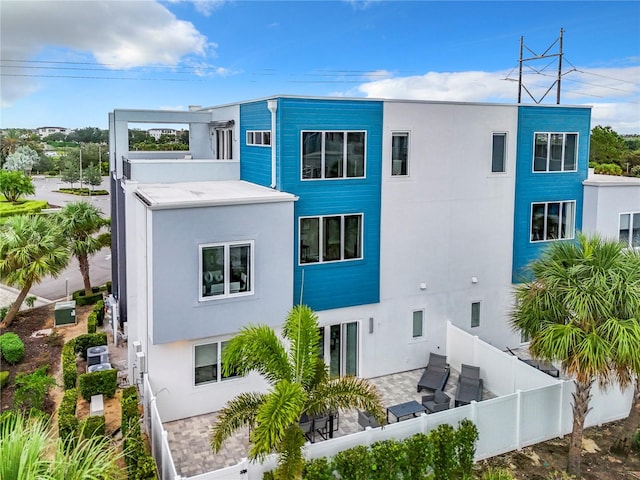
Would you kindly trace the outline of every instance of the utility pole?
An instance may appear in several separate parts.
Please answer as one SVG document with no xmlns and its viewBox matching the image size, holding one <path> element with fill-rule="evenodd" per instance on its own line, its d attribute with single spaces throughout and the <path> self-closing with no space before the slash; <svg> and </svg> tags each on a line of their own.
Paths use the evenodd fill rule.
<svg viewBox="0 0 640 480">
<path fill-rule="evenodd" d="M 542 54 L 538 54 L 524 44 L 524 37 L 520 37 L 519 77 L 518 82 L 518 103 L 522 103 L 522 91 L 524 90 L 535 103 L 540 104 L 555 85 L 557 91 L 556 96 L 556 104 L 560 104 L 561 94 L 561 80 L 563 75 L 562 70 L 563 46 L 563 35 L 564 31 L 561 27 L 559 36 Z M 556 57 L 558 60 L 558 68 L 557 77 L 551 85 L 539 99 L 535 98 L 533 94 L 527 88 L 523 81 L 523 65 L 529 62 L 531 62 Z M 527 65 L 535 74 L 541 74 L 546 69 L 547 65 L 538 70 Z M 523 54 L 525 49 L 534 56 L 523 59 Z M 558 45 L 558 53 L 548 53 L 557 43 Z"/>
<path fill-rule="evenodd" d="M 82 166 L 82 145 L 80 142 L 80 153 L 79 157 L 80 161 L 80 190 L 82 190 L 83 179 Z"/>
</svg>

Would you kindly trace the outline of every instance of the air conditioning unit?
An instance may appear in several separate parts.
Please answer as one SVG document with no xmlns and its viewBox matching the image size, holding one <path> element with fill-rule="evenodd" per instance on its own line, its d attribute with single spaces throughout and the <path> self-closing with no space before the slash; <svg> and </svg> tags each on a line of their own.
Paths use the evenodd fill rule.
<svg viewBox="0 0 640 480">
<path fill-rule="evenodd" d="M 109 350 L 107 345 L 98 346 L 87 348 L 87 367 L 100 364 L 109 363 Z"/>
<path fill-rule="evenodd" d="M 110 363 L 99 363 L 101 364 L 92 365 L 88 367 L 87 371 L 90 373 L 99 371 L 103 371 L 112 369 L 112 367 Z"/>
</svg>

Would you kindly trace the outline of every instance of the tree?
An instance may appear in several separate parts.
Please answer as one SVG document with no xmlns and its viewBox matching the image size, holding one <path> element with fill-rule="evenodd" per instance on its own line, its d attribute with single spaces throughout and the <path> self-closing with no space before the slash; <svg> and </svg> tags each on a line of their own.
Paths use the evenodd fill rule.
<svg viewBox="0 0 640 480">
<path fill-rule="evenodd" d="M 30 177 L 21 171 L 11 170 L 0 170 L 0 192 L 5 197 L 6 201 L 16 203 L 21 196 L 35 194 L 35 187 Z"/>
<path fill-rule="evenodd" d="M 30 171 L 39 159 L 38 153 L 34 150 L 27 146 L 19 146 L 14 152 L 7 156 L 4 166 L 4 170 Z"/>
<path fill-rule="evenodd" d="M 626 148 L 623 138 L 609 126 L 597 126 L 592 129 L 591 135 L 589 160 L 598 163 L 616 163 L 620 164 L 625 154 Z"/>
<path fill-rule="evenodd" d="M 96 436 L 86 439 L 81 439 L 69 445 L 52 433 L 50 424 L 40 417 L 29 418 L 11 411 L 4 417 L 0 427 L 0 478 L 20 480 L 40 479 L 59 480 L 110 479 L 123 479 L 125 476 L 122 469 L 118 464 L 123 455 L 115 443 L 111 443 L 104 437 Z"/>
<path fill-rule="evenodd" d="M 4 164 L 4 160 L 11 154 L 14 153 L 20 144 L 20 134 L 16 129 L 11 129 L 3 133 L 0 143 L 0 154 Z"/>
<path fill-rule="evenodd" d="M 102 178 L 99 167 L 93 163 L 83 172 L 84 179 L 87 183 L 93 187 L 100 186 L 102 182 Z"/>
<path fill-rule="evenodd" d="M 70 253 L 78 259 L 79 268 L 82 276 L 86 295 L 92 294 L 89 270 L 89 257 L 110 243 L 110 236 L 104 236 L 98 235 L 101 229 L 109 223 L 103 218 L 99 209 L 92 204 L 82 201 L 67 204 L 60 212 L 58 216 L 59 224 L 69 244 Z"/>
<path fill-rule="evenodd" d="M 0 327 L 5 328 L 11 324 L 17 314 L 21 305 L 33 284 L 39 283 L 47 276 L 57 277 L 68 264 L 69 256 L 66 240 L 61 230 L 49 217 L 42 215 L 22 215 L 9 217 L 0 233 L 0 279 L 6 284 L 20 289 L 17 298 L 12 304 Z"/>
<path fill-rule="evenodd" d="M 63 163 L 60 174 L 62 181 L 66 183 L 70 183 L 72 188 L 74 183 L 80 180 L 80 173 L 78 160 L 74 160 L 73 158 L 66 157 Z"/>
<path fill-rule="evenodd" d="M 575 378 L 576 387 L 573 396 L 573 426 L 568 455 L 568 472 L 580 478 L 582 438 L 585 418 L 589 410 L 590 390 L 595 381 L 604 386 L 616 383 L 625 388 L 640 372 L 640 254 L 633 250 L 624 250 L 622 244 L 580 234 L 575 242 L 555 242 L 529 266 L 535 280 L 516 286 L 517 305 L 512 314 L 512 326 L 530 336 L 530 352 L 536 357 L 551 361 L 560 360 L 564 371 Z"/>
<path fill-rule="evenodd" d="M 289 352 L 271 327 L 249 325 L 227 344 L 222 353 L 222 371 L 225 376 L 235 374 L 243 375 L 251 371 L 259 372 L 272 387 L 267 393 L 244 393 L 229 402 L 220 412 L 216 423 L 212 429 L 211 445 L 214 451 L 218 451 L 226 439 L 236 430 L 247 425 L 251 428 L 250 441 L 252 445 L 249 455 L 252 460 L 259 460 L 274 452 L 280 455 L 276 478 L 285 479 L 300 479 L 304 462 L 302 450 L 306 439 L 298 423 L 304 414 L 310 416 L 347 408 L 357 408 L 371 412 L 382 425 L 384 417 L 379 395 L 374 386 L 366 380 L 351 376 L 330 379 L 327 367 L 319 356 L 319 335 L 317 317 L 309 307 L 301 305 L 293 308 L 288 315 L 283 326 L 282 335 L 290 346 Z"/>
</svg>

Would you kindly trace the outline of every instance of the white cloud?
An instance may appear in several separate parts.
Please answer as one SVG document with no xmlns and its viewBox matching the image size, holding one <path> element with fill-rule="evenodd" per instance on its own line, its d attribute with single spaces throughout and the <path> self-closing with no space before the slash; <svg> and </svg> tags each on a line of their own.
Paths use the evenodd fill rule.
<svg viewBox="0 0 640 480">
<path fill-rule="evenodd" d="M 430 72 L 420 76 L 394 77 L 367 82 L 346 93 L 350 95 L 364 95 L 373 98 L 388 98 L 445 101 L 492 102 L 516 103 L 518 90 L 517 73 L 508 76 L 516 81 L 504 80 L 511 72 L 503 71 L 490 72 L 478 71 L 465 72 Z M 563 77 L 561 85 L 561 104 L 593 104 L 592 125 L 609 125 L 620 133 L 640 133 L 640 67 L 634 66 L 626 68 L 606 68 L 592 69 L 582 68 Z M 538 101 L 553 84 L 554 75 L 549 76 L 525 75 L 524 83 Z M 555 103 L 556 91 L 554 86 L 541 103 Z M 523 103 L 534 103 L 524 90 L 521 98 Z"/>
<path fill-rule="evenodd" d="M 190 55 L 205 56 L 211 47 L 206 38 L 189 22 L 180 20 L 164 6 L 154 1 L 92 1 L 88 0 L 55 2 L 3 0 L 1 4 L 1 29 L 2 33 L 1 58 L 21 61 L 28 60 L 43 49 L 55 47 L 92 55 L 95 60 L 109 68 L 131 68 L 149 65 L 177 65 L 183 57 Z M 22 77 L 4 77 L 2 88 L 2 107 L 9 105 L 15 100 L 30 93 L 36 87 L 33 82 Z M 2 63 L 6 73 L 25 74 L 27 69 L 17 67 L 7 68 L 7 63 Z"/>
</svg>

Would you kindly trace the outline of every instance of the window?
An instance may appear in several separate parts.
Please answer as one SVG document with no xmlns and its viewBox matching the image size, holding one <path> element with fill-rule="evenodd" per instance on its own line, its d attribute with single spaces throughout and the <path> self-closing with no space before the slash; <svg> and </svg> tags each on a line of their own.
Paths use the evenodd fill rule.
<svg viewBox="0 0 640 480">
<path fill-rule="evenodd" d="M 364 177 L 365 153 L 365 143 L 366 135 L 364 131 L 328 131 L 324 132 L 302 132 L 302 179 L 318 179 L 360 177 Z"/>
<path fill-rule="evenodd" d="M 232 160 L 232 146 L 233 134 L 231 128 L 219 128 L 215 130 L 216 142 L 216 160 Z"/>
<path fill-rule="evenodd" d="M 194 385 L 198 385 L 216 382 L 238 377 L 239 375 L 233 371 L 228 375 L 224 375 L 222 371 L 222 353 L 229 342 L 226 341 L 200 345 L 194 346 Z"/>
<path fill-rule="evenodd" d="M 577 141 L 578 137 L 578 133 L 535 133 L 534 158 L 533 171 L 540 172 L 575 171 L 576 167 Z"/>
<path fill-rule="evenodd" d="M 530 238 L 531 242 L 564 239 L 570 239 L 574 237 L 575 201 L 559 202 L 533 203 L 531 213 L 531 234 Z"/>
<path fill-rule="evenodd" d="M 402 133 L 398 132 L 394 132 L 392 135 L 392 176 L 406 176 L 408 173 L 408 150 L 409 134 L 406 132 Z"/>
<path fill-rule="evenodd" d="M 299 231 L 299 249 L 300 263 L 302 264 L 349 260 L 362 258 L 362 232 L 363 214 L 354 214 L 352 215 L 345 215 L 310 217 L 300 218 Z"/>
<path fill-rule="evenodd" d="M 418 310 L 413 312 L 413 323 L 412 330 L 413 328 L 412 334 L 413 338 L 423 337 L 423 330 L 424 310 Z"/>
<path fill-rule="evenodd" d="M 506 172 L 506 133 L 493 133 L 492 140 L 492 156 L 491 173 L 502 173 Z"/>
<path fill-rule="evenodd" d="M 246 145 L 270 146 L 271 144 L 271 130 L 265 131 L 246 131 Z"/>
<path fill-rule="evenodd" d="M 252 279 L 253 261 L 251 253 L 253 248 L 253 242 L 245 243 L 212 244 L 201 246 L 200 250 L 201 280 L 201 299 L 210 298 L 217 298 L 252 293 Z"/>
<path fill-rule="evenodd" d="M 627 248 L 636 248 L 640 247 L 640 212 L 634 213 L 625 213 L 620 215 L 619 238 L 620 242 L 624 243 Z"/>
<path fill-rule="evenodd" d="M 480 302 L 472 302 L 471 307 L 471 326 L 472 328 L 477 327 L 480 325 Z"/>
</svg>

